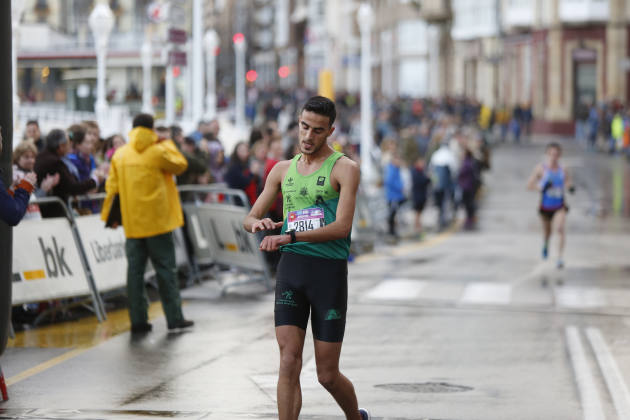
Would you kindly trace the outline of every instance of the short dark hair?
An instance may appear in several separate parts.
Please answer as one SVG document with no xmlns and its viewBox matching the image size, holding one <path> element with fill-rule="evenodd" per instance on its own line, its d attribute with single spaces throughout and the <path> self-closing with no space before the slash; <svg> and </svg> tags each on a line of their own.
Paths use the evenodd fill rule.
<svg viewBox="0 0 630 420">
<path fill-rule="evenodd" d="M 61 129 L 52 129 L 48 134 L 46 138 L 46 147 L 49 151 L 56 152 L 58 149 L 60 144 L 66 143 L 67 139 L 66 132 Z"/>
<path fill-rule="evenodd" d="M 142 113 L 135 116 L 132 124 L 133 128 L 140 127 L 148 128 L 149 129 L 153 129 L 154 125 L 154 119 L 152 115 L 144 113 Z"/>
<path fill-rule="evenodd" d="M 183 129 L 178 125 L 174 125 L 170 126 L 170 129 L 173 137 L 177 137 L 183 133 Z"/>
<path fill-rule="evenodd" d="M 196 145 L 196 144 L 195 140 L 191 137 L 187 137 L 189 136 L 185 137 L 184 138 L 184 144 L 195 147 Z"/>
<path fill-rule="evenodd" d="M 37 120 L 28 120 L 26 124 L 27 126 L 30 125 L 36 125 L 39 129 L 39 125 Z"/>
<path fill-rule="evenodd" d="M 560 153 L 562 150 L 562 148 L 560 144 L 556 142 L 551 142 L 546 146 L 546 150 L 549 150 L 553 148 L 557 149 Z"/>
<path fill-rule="evenodd" d="M 307 100 L 307 101 L 302 108 L 300 114 L 305 111 L 312 112 L 329 118 L 329 126 L 332 126 L 336 118 L 336 108 L 334 102 L 329 99 L 322 96 L 314 96 Z"/>
<path fill-rule="evenodd" d="M 87 130 L 83 125 L 78 124 L 74 124 L 67 129 L 68 135 L 72 143 L 75 147 L 83 142 L 86 136 Z"/>
</svg>

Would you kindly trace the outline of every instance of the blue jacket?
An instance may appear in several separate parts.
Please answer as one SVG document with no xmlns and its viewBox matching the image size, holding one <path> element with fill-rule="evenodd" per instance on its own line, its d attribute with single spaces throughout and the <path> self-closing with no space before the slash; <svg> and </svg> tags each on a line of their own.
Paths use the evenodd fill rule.
<svg viewBox="0 0 630 420">
<path fill-rule="evenodd" d="M 386 196 L 388 202 L 401 202 L 405 200 L 405 197 L 403 191 L 403 182 L 400 170 L 400 168 L 396 166 L 389 162 L 385 169 L 384 184 L 385 184 Z"/>
<path fill-rule="evenodd" d="M 13 197 L 8 191 L 1 179 L 0 181 L 0 219 L 11 226 L 17 225 L 23 217 L 27 209 L 30 195 L 30 192 L 23 188 L 21 186 L 15 189 Z"/>
<path fill-rule="evenodd" d="M 90 179 L 92 171 L 96 168 L 96 164 L 94 159 L 90 154 L 89 159 L 89 163 L 76 152 L 68 155 L 68 159 L 72 162 L 77 169 L 79 174 L 78 181 L 84 181 Z"/>
</svg>

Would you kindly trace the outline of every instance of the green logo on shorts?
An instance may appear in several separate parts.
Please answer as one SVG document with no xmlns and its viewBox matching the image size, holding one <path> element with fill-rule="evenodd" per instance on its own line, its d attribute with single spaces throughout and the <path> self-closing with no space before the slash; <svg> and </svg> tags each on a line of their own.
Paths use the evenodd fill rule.
<svg viewBox="0 0 630 420">
<path fill-rule="evenodd" d="M 327 321 L 332 320 L 337 320 L 342 319 L 340 312 L 334 309 L 329 309 L 331 310 L 328 310 L 325 320 Z"/>
<path fill-rule="evenodd" d="M 281 305 L 286 305 L 294 307 L 298 306 L 294 300 L 293 296 L 294 292 L 290 290 L 288 290 L 281 293 L 281 298 L 277 298 L 276 304 Z"/>
</svg>

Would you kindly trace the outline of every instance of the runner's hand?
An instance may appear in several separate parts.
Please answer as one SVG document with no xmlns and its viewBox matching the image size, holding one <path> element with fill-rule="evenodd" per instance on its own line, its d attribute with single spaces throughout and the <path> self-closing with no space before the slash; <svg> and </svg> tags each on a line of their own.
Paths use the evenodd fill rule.
<svg viewBox="0 0 630 420">
<path fill-rule="evenodd" d="M 274 251 L 278 250 L 280 246 L 288 244 L 291 242 L 291 237 L 286 234 L 282 235 L 274 235 L 266 236 L 263 240 L 260 245 L 260 250 L 265 251 Z"/>
<path fill-rule="evenodd" d="M 274 222 L 269 218 L 265 218 L 255 222 L 252 226 L 252 233 L 255 233 L 259 231 L 269 230 L 273 230 L 282 227 L 283 223 L 284 222 Z"/>
</svg>

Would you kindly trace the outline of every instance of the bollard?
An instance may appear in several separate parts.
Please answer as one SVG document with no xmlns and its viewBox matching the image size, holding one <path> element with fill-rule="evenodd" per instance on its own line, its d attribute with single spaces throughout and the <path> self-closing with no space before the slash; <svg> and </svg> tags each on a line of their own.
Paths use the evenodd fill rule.
<svg viewBox="0 0 630 420">
<path fill-rule="evenodd" d="M 2 397 L 2 401 L 6 401 L 9 400 L 7 388 L 3 372 L 1 366 L 0 367 L 0 390 Z"/>
</svg>

